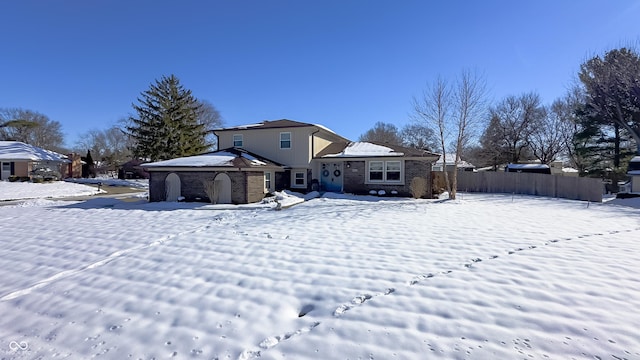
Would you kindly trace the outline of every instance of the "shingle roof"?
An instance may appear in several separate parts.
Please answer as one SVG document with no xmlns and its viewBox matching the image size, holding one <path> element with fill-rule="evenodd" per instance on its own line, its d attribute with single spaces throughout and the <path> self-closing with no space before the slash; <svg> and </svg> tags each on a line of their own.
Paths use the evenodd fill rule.
<svg viewBox="0 0 640 360">
<path fill-rule="evenodd" d="M 178 158 L 150 163 L 141 164 L 140 166 L 147 169 L 173 167 L 218 167 L 241 168 L 273 168 L 282 167 L 282 165 L 273 161 L 239 148 L 230 148 L 198 155 Z"/>
<path fill-rule="evenodd" d="M 431 157 L 437 159 L 438 155 L 425 150 L 405 147 L 391 144 L 375 142 L 352 142 L 348 143 L 335 143 L 322 150 L 317 156 L 319 158 L 333 158 L 356 157 Z"/>
<path fill-rule="evenodd" d="M 244 130 L 254 128 L 264 129 L 277 128 L 305 127 L 310 127 L 317 126 L 313 124 L 300 122 L 286 119 L 277 120 L 271 121 L 266 120 L 262 122 L 253 124 L 242 125 L 214 130 L 217 131 L 240 130 Z"/>
<path fill-rule="evenodd" d="M 61 154 L 25 143 L 16 141 L 0 141 L 0 160 L 15 161 L 50 161 L 69 162 L 66 155 Z"/>
</svg>

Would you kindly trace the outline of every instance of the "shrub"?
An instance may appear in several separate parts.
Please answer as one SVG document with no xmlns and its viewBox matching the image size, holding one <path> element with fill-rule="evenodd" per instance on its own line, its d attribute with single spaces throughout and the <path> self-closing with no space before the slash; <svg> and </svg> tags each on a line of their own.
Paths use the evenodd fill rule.
<svg viewBox="0 0 640 360">
<path fill-rule="evenodd" d="M 19 180 L 19 177 L 18 177 L 14 175 L 13 175 L 8 178 L 9 182 L 15 182 Z"/>
<path fill-rule="evenodd" d="M 410 191 L 412 195 L 412 197 L 417 199 L 422 197 L 426 195 L 427 191 L 427 186 L 428 184 L 426 180 L 422 177 L 415 177 L 411 180 L 410 187 Z"/>
<path fill-rule="evenodd" d="M 213 180 L 202 180 L 203 185 L 205 193 L 206 193 L 209 198 L 210 202 L 215 205 L 215 184 Z"/>
</svg>

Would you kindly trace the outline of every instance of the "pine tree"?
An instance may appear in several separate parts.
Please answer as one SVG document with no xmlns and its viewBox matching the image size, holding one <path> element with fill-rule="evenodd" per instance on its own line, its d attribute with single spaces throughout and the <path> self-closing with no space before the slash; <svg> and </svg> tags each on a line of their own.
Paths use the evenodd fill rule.
<svg viewBox="0 0 640 360">
<path fill-rule="evenodd" d="M 138 117 L 130 116 L 130 125 L 126 129 L 135 142 L 133 150 L 134 156 L 155 161 L 199 154 L 205 151 L 209 147 L 205 140 L 206 133 L 204 125 L 198 122 L 198 102 L 191 92 L 180 85 L 178 78 L 174 74 L 168 77 L 164 76 L 153 84 L 137 98 L 139 105 L 133 104 Z"/>
<path fill-rule="evenodd" d="M 92 158 L 92 156 L 90 150 L 88 150 L 87 153 L 86 157 L 83 159 L 85 163 L 83 164 L 82 169 L 82 177 L 84 178 L 88 178 L 90 177 L 95 178 L 96 176 L 95 164 Z"/>
</svg>

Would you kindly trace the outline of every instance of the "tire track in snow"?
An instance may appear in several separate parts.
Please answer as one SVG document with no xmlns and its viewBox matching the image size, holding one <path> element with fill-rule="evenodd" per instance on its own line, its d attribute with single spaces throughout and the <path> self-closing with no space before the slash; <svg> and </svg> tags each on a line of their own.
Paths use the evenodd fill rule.
<svg viewBox="0 0 640 360">
<path fill-rule="evenodd" d="M 258 345 L 259 349 L 244 349 L 236 360 L 248 360 L 261 357 L 262 353 L 274 347 L 283 341 L 288 340 L 293 337 L 306 334 L 321 324 L 320 320 L 294 331 L 279 335 L 267 337 Z M 351 301 L 343 303 L 336 308 L 333 313 L 333 318 L 339 318 L 345 313 L 354 308 L 362 305 L 366 302 L 370 301 L 382 295 L 389 295 L 395 293 L 395 288 L 388 288 L 384 291 L 375 293 L 365 293 L 352 298 Z M 522 247 L 506 251 L 506 255 L 512 255 L 522 251 L 531 250 L 561 242 L 592 237 L 634 232 L 640 231 L 640 227 L 632 229 L 617 230 L 606 232 L 578 235 L 578 236 L 546 241 L 541 246 L 531 245 L 527 247 Z M 454 270 L 447 270 L 443 271 L 417 275 L 405 285 L 412 286 L 437 276 L 445 276 L 454 272 Z M 470 260 L 470 262 L 463 264 L 465 269 L 470 269 L 476 264 L 485 261 L 490 261 L 500 257 L 497 255 L 492 255 L 488 259 L 484 260 L 478 257 Z"/>
<path fill-rule="evenodd" d="M 66 278 L 80 273 L 84 271 L 94 269 L 98 267 L 103 266 L 119 258 L 128 254 L 163 244 L 177 237 L 189 234 L 192 234 L 204 231 L 210 228 L 213 223 L 223 220 L 221 216 L 217 216 L 205 224 L 198 228 L 166 236 L 160 239 L 144 244 L 121 250 L 116 251 L 112 253 L 105 258 L 82 267 L 75 269 L 63 271 L 53 275 L 30 286 L 25 288 L 13 291 L 0 297 L 0 302 L 12 300 L 29 294 L 36 290 L 44 287 L 58 280 Z"/>
</svg>

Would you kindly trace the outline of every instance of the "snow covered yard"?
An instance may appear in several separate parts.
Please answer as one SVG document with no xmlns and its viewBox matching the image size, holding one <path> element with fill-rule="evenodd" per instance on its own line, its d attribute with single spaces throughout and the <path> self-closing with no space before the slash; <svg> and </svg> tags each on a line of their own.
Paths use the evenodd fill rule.
<svg viewBox="0 0 640 360">
<path fill-rule="evenodd" d="M 148 189 L 148 180 L 124 180 L 109 178 L 81 178 L 77 179 L 69 179 L 65 181 L 57 181 L 41 183 L 0 181 L 0 201 L 49 198 L 52 199 L 73 196 L 88 196 L 106 193 L 105 188 L 108 187 L 120 187 L 134 189 Z M 100 190 L 87 184 L 100 185 L 104 187 Z"/>
<path fill-rule="evenodd" d="M 241 211 L 201 204 L 126 202 L 98 198 L 83 202 L 36 200 L 16 206 L 1 206 L 0 260 L 0 359 L 64 358 L 151 359 L 177 358 L 214 359 L 501 359 L 527 358 L 542 359 L 640 359 L 640 280 L 637 275 L 637 253 L 640 230 L 640 210 L 628 207 L 543 198 L 498 195 L 462 194 L 463 200 L 445 201 L 336 196 L 311 200 L 282 211 L 254 207 Z"/>
</svg>

